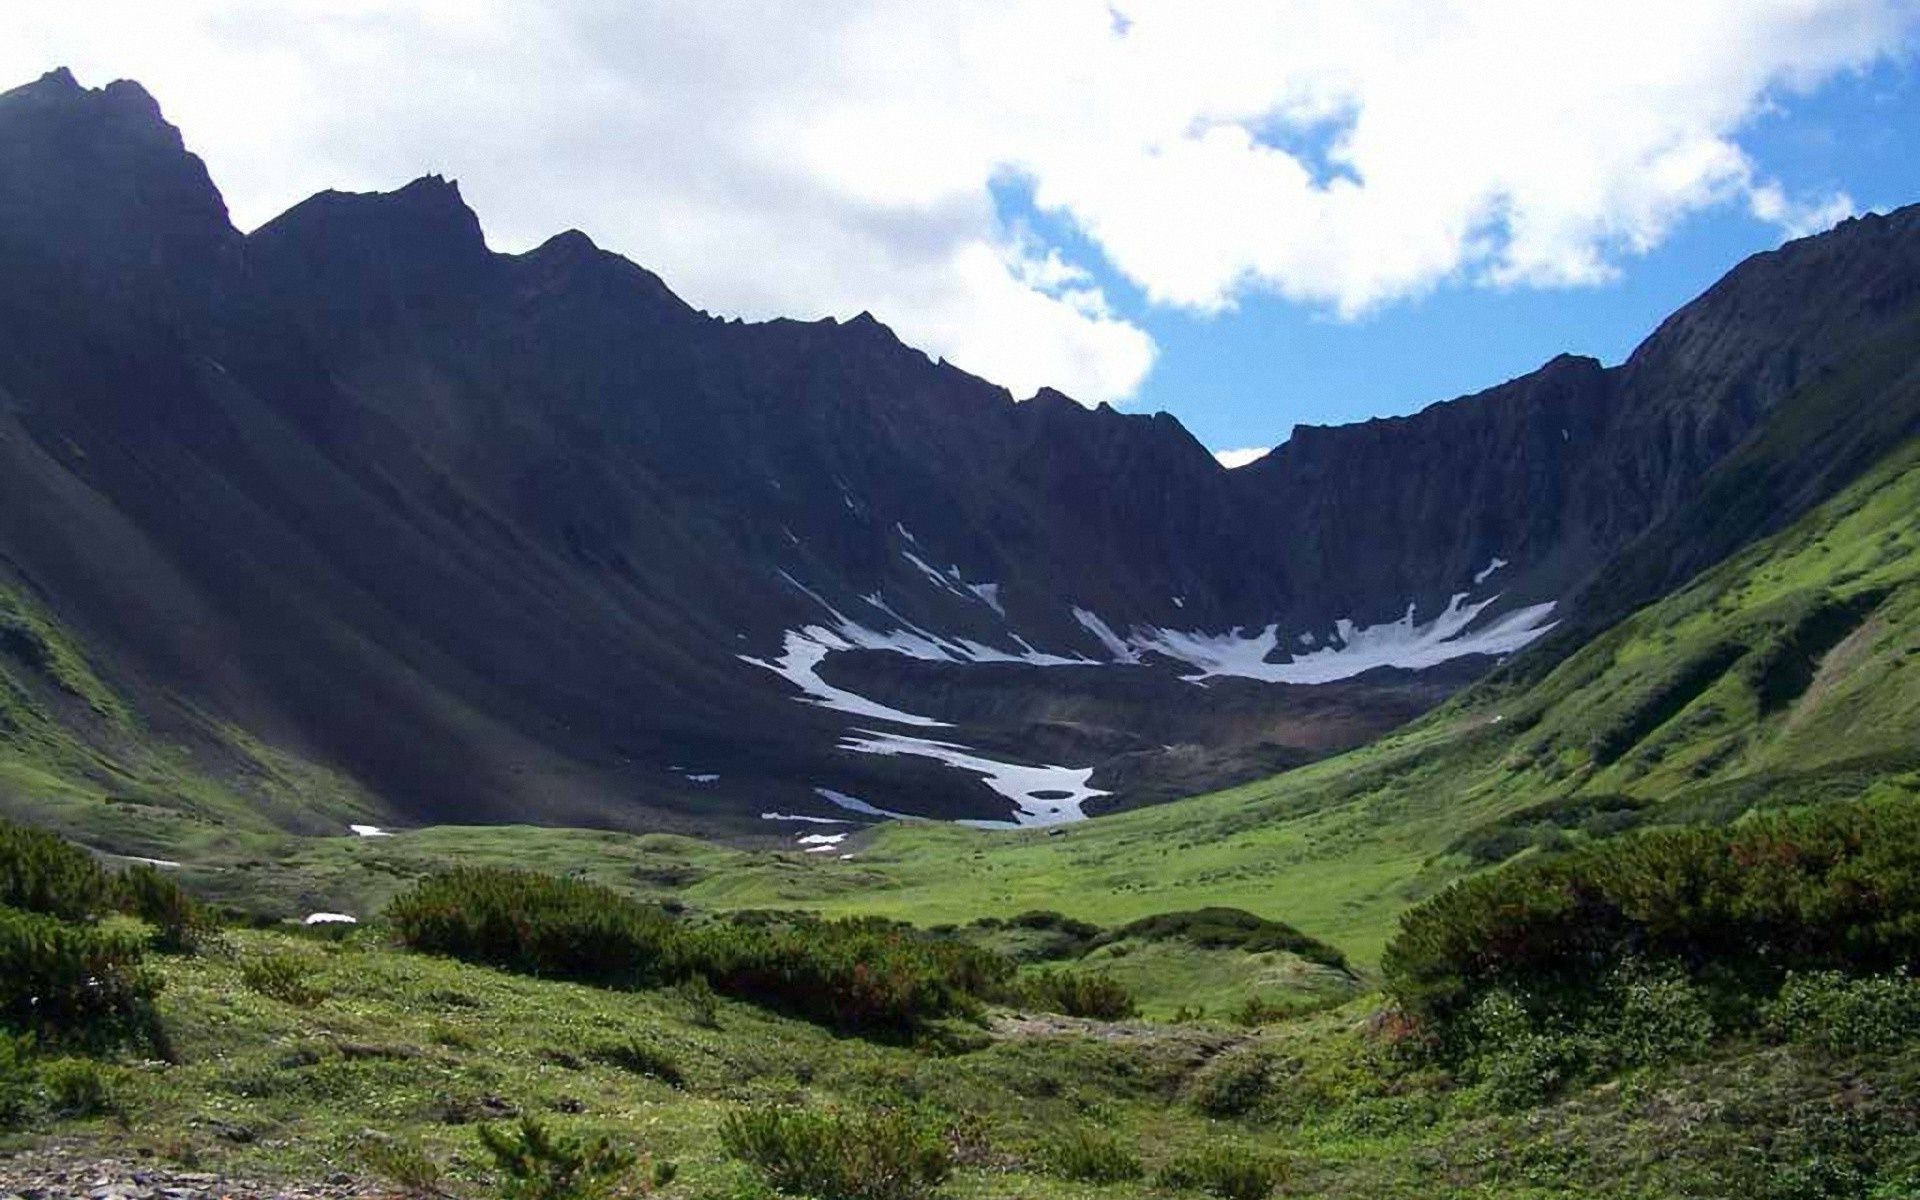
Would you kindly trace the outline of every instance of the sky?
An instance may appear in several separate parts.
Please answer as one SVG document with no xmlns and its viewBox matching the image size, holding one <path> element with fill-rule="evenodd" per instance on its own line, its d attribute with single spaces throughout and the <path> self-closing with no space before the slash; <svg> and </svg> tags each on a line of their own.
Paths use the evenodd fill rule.
<svg viewBox="0 0 1920 1200">
<path fill-rule="evenodd" d="M 1169 410 L 1230 462 L 1282 441 L 1294 426 L 1393 415 L 1502 382 L 1565 350 L 1617 362 L 1667 314 L 1748 255 L 1850 216 L 1920 200 L 1919 0 L 704 0 L 66 0 L 0 8 L 0 88 L 65 64 L 90 86 L 130 77 L 145 84 L 207 163 L 243 230 L 323 188 L 385 191 L 431 171 L 457 178 L 497 250 L 520 251 L 571 227 L 651 268 L 697 307 L 750 318 L 875 315 L 909 342 L 1026 396 L 1043 385 L 1130 411 Z"/>
</svg>

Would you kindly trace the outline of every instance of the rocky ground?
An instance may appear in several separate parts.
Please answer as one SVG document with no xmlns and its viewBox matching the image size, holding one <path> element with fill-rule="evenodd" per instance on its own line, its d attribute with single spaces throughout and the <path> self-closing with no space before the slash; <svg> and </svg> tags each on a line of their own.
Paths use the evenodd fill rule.
<svg viewBox="0 0 1920 1200">
<path fill-rule="evenodd" d="M 393 1190 L 345 1173 L 334 1174 L 320 1181 L 294 1182 L 244 1178 L 188 1169 L 152 1160 L 101 1159 L 77 1147 L 54 1146 L 0 1157 L 0 1200 L 261 1200 L 369 1200 L 394 1196 Z"/>
</svg>

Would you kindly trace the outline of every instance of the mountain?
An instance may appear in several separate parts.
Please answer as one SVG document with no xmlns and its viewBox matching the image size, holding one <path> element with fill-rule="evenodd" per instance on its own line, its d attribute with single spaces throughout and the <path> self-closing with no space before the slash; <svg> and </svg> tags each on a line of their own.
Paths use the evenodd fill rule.
<svg viewBox="0 0 1920 1200">
<path fill-rule="evenodd" d="M 692 310 L 656 276 L 568 231 L 521 255 L 494 253 L 455 184 L 431 175 L 388 194 L 318 194 L 248 235 L 234 229 L 208 173 L 135 83 L 90 90 L 60 71 L 0 97 L 0 598 L 12 733 L 0 792 L 23 804 L 70 793 L 264 813 L 276 826 L 335 831 L 353 814 L 404 823 L 509 821 L 791 833 L 760 814 L 845 818 L 847 808 L 1041 824 L 1249 779 L 1359 744 L 1412 718 L 1543 635 L 1561 649 L 1516 658 L 1519 673 L 1835 494 L 1913 430 L 1912 326 L 1920 307 L 1920 213 L 1865 218 L 1750 261 L 1668 322 L 1621 367 L 1560 357 L 1531 375 L 1405 418 L 1300 432 L 1259 463 L 1227 472 L 1172 417 L 1089 409 L 1052 390 L 1024 400 L 903 344 L 877 320 L 739 323 Z"/>
</svg>

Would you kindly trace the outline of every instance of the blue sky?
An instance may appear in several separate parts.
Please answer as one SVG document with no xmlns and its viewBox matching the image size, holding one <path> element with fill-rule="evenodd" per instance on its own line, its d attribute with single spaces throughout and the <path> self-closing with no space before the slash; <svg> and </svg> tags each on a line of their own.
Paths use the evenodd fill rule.
<svg viewBox="0 0 1920 1200">
<path fill-rule="evenodd" d="M 1729 202 L 1684 220 L 1667 241 L 1643 256 L 1623 258 L 1616 281 L 1589 286 L 1501 288 L 1457 282 L 1354 320 L 1342 320 L 1318 307 L 1262 296 L 1242 299 L 1235 309 L 1209 318 L 1149 306 L 1066 229 L 1034 212 L 1017 189 L 1000 189 L 1003 207 L 1019 219 L 1041 222 L 1054 236 L 1079 249 L 1116 306 L 1148 330 L 1160 347 L 1160 358 L 1127 411 L 1172 411 L 1212 450 L 1277 445 L 1296 423 L 1334 424 L 1402 414 L 1524 374 L 1562 351 L 1590 355 L 1610 364 L 1620 361 L 1667 316 L 1749 255 L 1781 244 L 1780 227 L 1754 217 L 1742 203 Z M 1739 142 L 1762 168 L 1796 194 L 1848 193 L 1867 212 L 1920 202 L 1920 85 L 1913 60 L 1899 60 L 1835 78 L 1810 95 L 1780 97 L 1739 134 Z"/>
</svg>

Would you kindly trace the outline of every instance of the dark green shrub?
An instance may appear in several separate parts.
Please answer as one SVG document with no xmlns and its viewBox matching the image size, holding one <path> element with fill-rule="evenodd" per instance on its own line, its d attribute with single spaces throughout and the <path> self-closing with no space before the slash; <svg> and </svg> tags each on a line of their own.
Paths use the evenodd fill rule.
<svg viewBox="0 0 1920 1200">
<path fill-rule="evenodd" d="M 1137 1005 L 1130 991 L 1122 984 L 1105 973 L 1095 972 L 1054 970 L 1034 973 L 1020 980 L 1012 994 L 1016 1002 L 1037 1009 L 1076 1017 L 1103 1020 L 1121 1020 L 1137 1015 Z"/>
<path fill-rule="evenodd" d="M 194 899 L 171 877 L 150 865 L 137 865 L 113 877 L 110 887 L 111 904 L 116 910 L 136 916 L 154 926 L 154 948 L 167 953 L 191 953 L 197 951 L 218 930 L 218 920 L 211 910 Z"/>
<path fill-rule="evenodd" d="M 1670 660 L 1658 674 L 1614 699 L 1611 709 L 1603 714 L 1587 746 L 1594 761 L 1601 765 L 1611 764 L 1684 709 L 1722 677 L 1747 649 L 1737 641 L 1722 641 Z"/>
<path fill-rule="evenodd" d="M 1156 1176 L 1156 1183 L 1162 1187 L 1202 1191 L 1225 1200 L 1265 1200 L 1284 1179 L 1284 1170 L 1278 1161 L 1231 1145 L 1220 1145 L 1181 1155 L 1170 1161 Z"/>
<path fill-rule="evenodd" d="M 824 920 L 802 914 L 755 913 L 697 925 L 678 922 L 663 912 L 593 884 L 519 871 L 475 867 L 431 877 L 394 901 L 387 912 L 402 942 L 412 948 L 529 973 L 633 988 L 702 978 L 716 992 L 852 1031 L 908 1035 L 929 1021 L 975 1011 L 980 997 L 996 993 L 1013 971 L 1008 959 L 955 941 L 927 936 L 901 924 L 875 919 Z M 697 1019 L 712 1019 L 707 1001 L 687 982 Z"/>
<path fill-rule="evenodd" d="M 1219 1118 L 1239 1117 L 1251 1113 L 1268 1099 L 1274 1085 L 1277 1062 L 1272 1052 L 1260 1047 L 1248 1047 L 1221 1053 L 1194 1075 L 1188 1087 L 1187 1100 L 1194 1109 L 1204 1115 Z"/>
<path fill-rule="evenodd" d="M 476 1135 L 490 1157 L 497 1177 L 498 1194 L 506 1200 L 591 1200 L 625 1194 L 639 1164 L 634 1153 L 615 1146 L 604 1136 L 582 1139 L 554 1133 L 533 1118 L 522 1118 L 517 1127 L 481 1126 Z"/>
<path fill-rule="evenodd" d="M 642 1041 L 628 1040 L 597 1046 L 588 1051 L 588 1057 L 600 1062 L 634 1074 L 654 1078 L 677 1088 L 685 1086 L 685 1076 L 677 1061 L 665 1051 Z"/>
<path fill-rule="evenodd" d="M 394 1185 L 406 1196 L 438 1196 L 447 1194 L 444 1187 L 445 1173 L 440 1163 L 413 1141 L 369 1131 L 360 1138 L 356 1147 L 359 1163 L 364 1169 Z"/>
<path fill-rule="evenodd" d="M 1643 1067 L 1697 1057 L 1708 1049 L 1717 1028 L 1706 994 L 1671 963 L 1655 966 L 1635 957 L 1624 962 L 1607 982 L 1596 1013 L 1600 1061 L 1605 1067 Z"/>
<path fill-rule="evenodd" d="M 248 957 L 240 965 L 243 986 L 261 995 L 298 1007 L 313 1007 L 326 999 L 329 993 L 312 982 L 317 965 L 304 956 L 280 952 L 267 952 Z"/>
<path fill-rule="evenodd" d="M 1047 1172 L 1063 1178 L 1097 1184 L 1114 1184 L 1144 1177 L 1144 1169 L 1138 1156 L 1132 1149 L 1110 1133 L 1084 1128 L 1077 1128 L 1047 1142 L 1042 1150 L 1041 1158 Z"/>
<path fill-rule="evenodd" d="M 108 907 L 110 878 L 90 854 L 50 833 L 0 821 L 0 906 L 56 917 L 68 921 L 80 921 L 96 916 Z"/>
<path fill-rule="evenodd" d="M 718 995 L 707 978 L 700 974 L 694 974 L 673 985 L 672 993 L 674 998 L 685 1010 L 689 1021 L 696 1026 L 708 1029 L 719 1029 L 719 1008 Z"/>
<path fill-rule="evenodd" d="M 1813 1045 L 1833 1053 L 1861 1053 L 1892 1050 L 1920 1039 L 1920 980 L 1904 974 L 1854 978 L 1832 971 L 1790 975 L 1766 1013 L 1766 1024 L 1773 1034 L 1785 1041 Z"/>
<path fill-rule="evenodd" d="M 54 1111 L 61 1116 L 76 1117 L 95 1116 L 109 1111 L 113 1108 L 112 1090 L 105 1074 L 97 1063 L 85 1059 L 61 1058 L 46 1063 L 39 1069 L 41 1084 Z"/>
<path fill-rule="evenodd" d="M 21 1123 L 33 1110 L 38 1098 L 38 1075 L 32 1055 L 32 1039 L 25 1035 L 12 1035 L 0 1030 L 0 1130 L 9 1129 Z"/>
<path fill-rule="evenodd" d="M 44 1040 L 104 1046 L 155 1037 L 152 1002 L 160 983 L 142 967 L 143 939 L 130 932 L 67 923 L 47 916 L 0 908 L 0 1026 L 37 1034 Z"/>
<path fill-rule="evenodd" d="M 1920 958 L 1920 804 L 1893 802 L 1836 804 L 1801 814 L 1761 816 L 1732 828 L 1660 829 L 1599 844 L 1553 859 L 1518 863 L 1456 884 L 1406 913 L 1382 963 L 1389 991 L 1409 1014 L 1445 1027 L 1486 992 L 1503 988 L 1549 1004 L 1578 1005 L 1631 957 L 1671 966 L 1696 983 L 1747 996 L 1770 996 L 1787 971 L 1887 972 Z"/>
<path fill-rule="evenodd" d="M 913 1200 L 932 1195 L 951 1173 L 953 1159 L 941 1131 L 905 1114 L 888 1110 L 842 1114 L 782 1109 L 757 1109 L 734 1112 L 723 1121 L 719 1134 L 726 1153 L 756 1168 L 768 1184 L 782 1192 L 825 1200 Z"/>
<path fill-rule="evenodd" d="M 401 942 L 414 950 L 494 965 L 525 974 L 636 986 L 660 982 L 671 974 L 679 933 L 663 911 L 596 884 L 528 871 L 485 867 L 457 868 L 425 879 L 390 903 L 385 912 Z"/>
<path fill-rule="evenodd" d="M 1344 970 L 1348 967 L 1344 953 L 1284 923 L 1236 908 L 1212 907 L 1204 909 L 1154 914 L 1105 933 L 1096 942 L 1096 946 L 1129 939 L 1152 941 L 1182 940 L 1204 948 L 1243 950 L 1252 953 L 1276 951 L 1289 952 L 1309 961 Z"/>
</svg>

